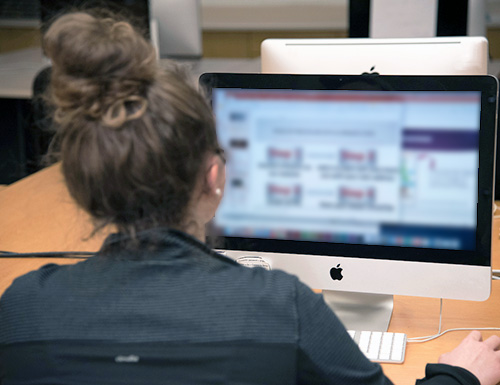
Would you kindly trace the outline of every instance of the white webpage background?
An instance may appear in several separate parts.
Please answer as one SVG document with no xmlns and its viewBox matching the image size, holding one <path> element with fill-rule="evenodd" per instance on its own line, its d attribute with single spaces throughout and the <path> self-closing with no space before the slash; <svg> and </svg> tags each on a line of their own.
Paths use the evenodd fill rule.
<svg viewBox="0 0 500 385">
<path fill-rule="evenodd" d="M 401 137 L 404 128 L 470 130 L 479 130 L 479 112 L 478 103 L 433 103 L 418 102 L 402 104 L 393 102 L 385 103 L 354 102 L 335 104 L 324 102 L 295 101 L 243 99 L 226 98 L 223 90 L 215 90 L 217 124 L 219 128 L 219 138 L 229 157 L 225 196 L 216 218 L 217 225 L 225 227 L 253 226 L 257 228 L 286 229 L 305 231 L 346 231 L 346 225 L 353 233 L 376 234 L 380 222 L 398 222 L 402 224 L 471 227 L 476 226 L 477 152 L 402 150 Z M 343 172 L 338 162 L 339 152 L 343 148 L 362 153 L 371 150 L 376 151 L 377 167 L 371 170 Z M 362 209 L 339 205 L 339 189 L 342 184 L 360 190 L 370 188 L 375 191 L 375 206 L 366 206 Z M 303 156 L 299 167 L 283 175 L 266 166 L 269 148 L 291 153 L 298 150 Z M 300 205 L 270 204 L 266 186 L 273 184 L 292 191 L 297 185 L 300 190 Z M 410 183 L 404 196 L 400 193 L 402 185 L 400 167 L 403 162 L 411 174 Z M 249 148 L 232 150 L 229 145 L 231 139 L 242 139 L 248 140 Z M 337 171 L 328 179 L 318 171 L 319 164 L 327 164 Z M 234 177 L 243 181 L 243 187 L 233 189 L 230 182 Z M 234 122 L 229 118 L 233 112 L 243 113 L 244 119 Z"/>
</svg>

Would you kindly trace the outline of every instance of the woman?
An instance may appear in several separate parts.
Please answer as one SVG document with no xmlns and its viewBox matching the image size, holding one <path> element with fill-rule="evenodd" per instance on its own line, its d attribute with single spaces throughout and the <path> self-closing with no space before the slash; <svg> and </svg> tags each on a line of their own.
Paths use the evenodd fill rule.
<svg viewBox="0 0 500 385">
<path fill-rule="evenodd" d="M 106 240 L 97 256 L 75 265 L 47 265 L 16 280 L 0 300 L 0 383 L 7 384 L 338 384 L 390 384 L 378 364 L 368 362 L 322 299 L 294 277 L 281 272 L 244 268 L 210 250 L 204 243 L 206 223 L 212 218 L 223 195 L 225 178 L 224 163 L 217 141 L 212 114 L 206 102 L 177 70 L 159 68 L 153 47 L 126 22 L 79 13 L 63 15 L 51 25 L 44 38 L 44 49 L 53 62 L 51 94 L 58 130 L 55 142 L 60 148 L 63 174 L 69 190 L 76 203 L 93 216 L 97 229 L 111 223 L 119 231 Z M 499 338 L 481 342 L 479 333 L 472 333 L 456 350 L 442 357 L 442 363 L 427 366 L 426 384 L 495 384 L 500 378 Z"/>
</svg>

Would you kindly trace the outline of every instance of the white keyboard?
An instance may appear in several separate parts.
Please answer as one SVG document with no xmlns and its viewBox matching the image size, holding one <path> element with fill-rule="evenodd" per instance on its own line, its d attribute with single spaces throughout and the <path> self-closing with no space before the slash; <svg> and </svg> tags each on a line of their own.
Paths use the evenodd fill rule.
<svg viewBox="0 0 500 385">
<path fill-rule="evenodd" d="M 371 331 L 358 331 L 348 330 L 348 332 L 360 349 L 366 356 L 370 360 L 375 362 L 392 363 L 403 363 L 405 355 L 405 351 L 407 339 L 406 334 L 402 333 L 381 332 Z"/>
</svg>

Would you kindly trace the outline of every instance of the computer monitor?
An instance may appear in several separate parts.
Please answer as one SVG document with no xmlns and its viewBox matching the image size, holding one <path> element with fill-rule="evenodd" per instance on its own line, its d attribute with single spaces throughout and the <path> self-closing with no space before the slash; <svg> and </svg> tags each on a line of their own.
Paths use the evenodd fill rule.
<svg viewBox="0 0 500 385">
<path fill-rule="evenodd" d="M 205 74 L 199 79 L 212 99 L 220 144 L 227 153 L 226 190 L 212 227 L 216 248 L 222 249 L 232 258 L 259 256 L 274 269 L 281 269 L 296 275 L 311 287 L 329 292 L 370 293 L 359 308 L 365 315 L 352 313 L 353 302 L 350 295 L 343 308 L 336 303 L 335 311 L 349 329 L 384 330 L 388 327 L 392 307 L 384 314 L 386 295 L 396 294 L 474 300 L 485 300 L 490 294 L 491 273 L 490 269 L 494 148 L 498 80 L 489 76 L 352 76 L 241 74 Z M 352 324 L 353 321 L 369 321 L 369 325 Z"/>
<path fill-rule="evenodd" d="M 375 72 L 385 75 L 486 75 L 488 71 L 488 41 L 483 37 L 460 36 L 460 37 L 411 38 L 375 39 L 371 38 L 341 39 L 266 39 L 261 46 L 261 73 L 320 74 L 359 74 L 367 72 Z M 495 186 L 500 186 L 500 171 L 495 176 Z M 495 199 L 500 201 L 500 187 L 495 190 Z M 500 158 L 495 169 L 500 170 Z M 497 147 L 500 146 L 500 137 L 497 137 Z"/>
<path fill-rule="evenodd" d="M 200 0 L 151 0 L 152 33 L 152 37 L 158 48 L 159 57 L 164 58 L 187 59 L 199 59 L 202 55 L 202 39 L 201 16 L 201 9 Z"/>
<path fill-rule="evenodd" d="M 366 39 L 267 39 L 261 43 L 261 68 L 263 73 L 314 74 L 349 74 L 356 75 L 368 72 L 375 72 L 385 75 L 486 75 L 488 63 L 488 41 L 483 37 L 438 37 L 434 38 Z"/>
</svg>

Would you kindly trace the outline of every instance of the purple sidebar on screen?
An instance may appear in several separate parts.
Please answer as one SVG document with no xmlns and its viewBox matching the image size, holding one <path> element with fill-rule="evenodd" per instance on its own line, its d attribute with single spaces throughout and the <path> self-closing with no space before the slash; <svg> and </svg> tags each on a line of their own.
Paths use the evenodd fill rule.
<svg viewBox="0 0 500 385">
<path fill-rule="evenodd" d="M 405 129 L 403 135 L 403 148 L 406 150 L 431 150 L 454 151 L 467 151 L 476 150 L 478 145 L 479 132 L 476 130 L 437 130 Z"/>
</svg>

